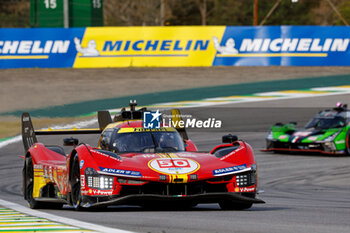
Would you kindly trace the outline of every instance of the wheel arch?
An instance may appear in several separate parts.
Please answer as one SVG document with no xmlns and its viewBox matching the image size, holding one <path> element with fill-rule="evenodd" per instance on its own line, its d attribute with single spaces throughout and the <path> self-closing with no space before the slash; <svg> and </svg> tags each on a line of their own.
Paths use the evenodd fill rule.
<svg viewBox="0 0 350 233">
<path fill-rule="evenodd" d="M 67 175 L 69 176 L 67 176 L 68 180 L 68 184 L 71 179 L 71 170 L 73 163 L 73 161 L 75 156 L 78 155 L 79 160 L 80 159 L 77 150 L 74 149 L 71 153 L 68 159 Z"/>
</svg>

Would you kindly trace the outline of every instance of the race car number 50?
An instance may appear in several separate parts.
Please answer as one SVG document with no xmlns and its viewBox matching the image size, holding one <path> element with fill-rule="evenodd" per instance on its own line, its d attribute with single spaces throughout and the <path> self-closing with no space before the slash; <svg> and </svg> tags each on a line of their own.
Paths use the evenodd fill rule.
<svg viewBox="0 0 350 233">
<path fill-rule="evenodd" d="M 200 166 L 199 165 L 196 161 L 190 159 L 184 158 L 158 158 L 150 161 L 148 165 L 151 169 L 164 174 L 185 174 L 192 173 L 198 170 Z"/>
<path fill-rule="evenodd" d="M 163 160 L 157 160 L 158 166 L 161 168 L 169 168 L 182 167 L 182 168 L 186 167 L 190 168 L 191 167 L 188 161 L 184 159 L 171 160 L 167 160 L 161 159 Z"/>
</svg>

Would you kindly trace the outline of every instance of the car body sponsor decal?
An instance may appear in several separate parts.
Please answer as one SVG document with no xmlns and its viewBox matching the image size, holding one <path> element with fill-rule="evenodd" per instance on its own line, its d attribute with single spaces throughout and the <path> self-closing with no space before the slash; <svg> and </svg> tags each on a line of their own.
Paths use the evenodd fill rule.
<svg viewBox="0 0 350 233">
<path fill-rule="evenodd" d="M 306 139 L 313 141 L 317 140 L 318 136 L 311 136 Z"/>
<path fill-rule="evenodd" d="M 255 191 L 255 187 L 249 187 L 251 188 L 247 187 L 242 187 L 244 188 L 239 188 L 239 191 L 242 192 L 254 192 Z"/>
<path fill-rule="evenodd" d="M 230 167 L 224 168 L 213 170 L 213 175 L 216 176 L 220 176 L 234 173 L 239 172 L 240 172 L 247 169 L 247 164 L 243 164 L 241 165 Z"/>
<path fill-rule="evenodd" d="M 113 191 L 111 190 L 97 190 L 93 189 L 92 192 L 93 195 L 112 195 Z"/>
<path fill-rule="evenodd" d="M 286 135 L 282 135 L 277 138 L 279 139 L 285 139 L 289 137 Z"/>
<path fill-rule="evenodd" d="M 293 136 L 307 137 L 308 136 L 313 132 L 309 131 L 300 131 L 293 134 Z"/>
<path fill-rule="evenodd" d="M 85 175 L 81 175 L 80 178 L 81 185 L 81 189 L 85 189 Z"/>
<path fill-rule="evenodd" d="M 117 175 L 124 176 L 141 177 L 142 177 L 142 176 L 141 172 L 137 171 L 127 170 L 117 169 L 109 168 L 99 167 L 100 171 L 103 173 L 107 173 Z"/>
<path fill-rule="evenodd" d="M 84 165 L 84 160 L 81 160 L 80 163 L 80 169 L 82 169 Z"/>
</svg>

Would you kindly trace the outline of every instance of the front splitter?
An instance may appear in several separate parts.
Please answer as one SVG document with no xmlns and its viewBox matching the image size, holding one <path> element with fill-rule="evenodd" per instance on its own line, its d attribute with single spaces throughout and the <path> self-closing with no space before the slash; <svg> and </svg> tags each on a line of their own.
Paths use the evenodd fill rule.
<svg viewBox="0 0 350 233">
<path fill-rule="evenodd" d="M 172 196 L 149 194 L 135 194 L 122 197 L 117 197 L 107 201 L 97 202 L 91 203 L 92 199 L 87 196 L 82 196 L 82 206 L 85 207 L 105 206 L 114 205 L 141 205 L 145 203 L 151 202 L 164 203 L 199 203 L 218 203 L 222 201 L 229 201 L 233 203 L 242 204 L 261 204 L 265 203 L 263 200 L 255 198 L 244 196 L 240 194 L 236 193 L 204 193 L 206 194 L 187 195 L 189 196 L 179 195 Z"/>
</svg>

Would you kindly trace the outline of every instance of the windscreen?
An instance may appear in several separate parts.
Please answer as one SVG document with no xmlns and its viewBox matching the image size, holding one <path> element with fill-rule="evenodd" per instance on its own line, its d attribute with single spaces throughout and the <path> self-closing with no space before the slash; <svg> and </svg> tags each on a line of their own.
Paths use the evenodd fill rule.
<svg viewBox="0 0 350 233">
<path fill-rule="evenodd" d="M 182 139 L 178 132 L 135 132 L 131 133 L 118 133 L 112 141 L 111 146 L 112 144 L 112 150 L 117 153 L 134 152 L 145 152 L 149 153 L 158 152 L 171 152 L 184 151 L 184 144 Z"/>
<path fill-rule="evenodd" d="M 305 127 L 307 130 L 308 128 L 323 129 L 336 128 L 343 127 L 345 124 L 345 119 L 341 117 L 337 116 L 335 117 L 331 117 L 329 118 L 325 117 L 319 118 L 317 117 L 312 119 Z"/>
</svg>

